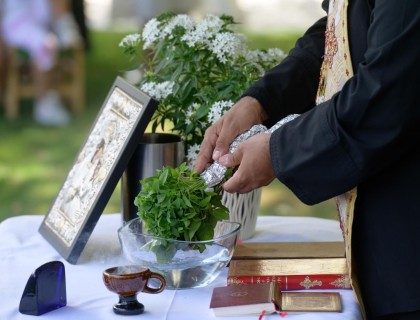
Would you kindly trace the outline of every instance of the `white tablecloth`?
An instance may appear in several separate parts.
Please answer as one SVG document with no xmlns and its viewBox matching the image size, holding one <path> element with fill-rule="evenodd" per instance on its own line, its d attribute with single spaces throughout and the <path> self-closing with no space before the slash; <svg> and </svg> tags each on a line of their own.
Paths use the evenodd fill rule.
<svg viewBox="0 0 420 320">
<path fill-rule="evenodd" d="M 117 230 L 121 223 L 121 216 L 117 214 L 104 214 L 99 220 L 77 265 L 68 264 L 37 231 L 44 217 L 35 215 L 15 217 L 4 220 L 0 225 L 0 320 L 33 319 L 35 317 L 21 314 L 18 309 L 22 293 L 29 277 L 34 270 L 46 262 L 59 260 L 65 263 L 67 294 L 67 306 L 42 315 L 42 319 L 75 319 L 79 320 L 106 319 L 123 319 L 118 315 L 113 313 L 112 307 L 118 300 L 117 295 L 107 290 L 103 284 L 102 271 L 109 267 L 126 263 L 120 252 Z M 237 319 L 239 317 L 216 318 L 209 306 L 210 299 L 213 288 L 226 285 L 226 272 L 223 272 L 212 284 L 204 288 L 181 290 L 166 290 L 156 295 L 140 293 L 138 299 L 145 307 L 145 311 L 140 317 L 145 320 L 175 320 Z M 341 241 L 342 237 L 337 221 L 316 218 L 300 217 L 270 217 L 262 216 L 258 218 L 256 236 L 247 241 Z M 319 320 L 340 319 L 357 320 L 362 318 L 352 290 L 338 290 L 341 294 L 343 305 L 343 313 L 314 313 L 288 314 L 285 319 Z M 264 316 L 264 320 L 271 319 L 280 319 L 278 314 Z M 259 319 L 255 316 L 241 317 L 241 319 Z"/>
</svg>

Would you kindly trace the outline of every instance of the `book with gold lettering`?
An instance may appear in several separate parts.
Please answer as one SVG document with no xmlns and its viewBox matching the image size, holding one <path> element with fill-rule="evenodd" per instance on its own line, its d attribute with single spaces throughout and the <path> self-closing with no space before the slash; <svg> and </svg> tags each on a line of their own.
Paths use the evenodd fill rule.
<svg viewBox="0 0 420 320">
<path fill-rule="evenodd" d="M 216 316 L 235 316 L 254 315 L 284 311 L 293 312 L 342 312 L 340 293 L 334 292 L 282 292 L 277 283 L 271 282 L 272 283 L 252 284 L 237 286 L 231 286 L 214 288 L 210 303 L 210 307 Z"/>
<path fill-rule="evenodd" d="M 351 289 L 349 274 L 315 274 L 313 275 L 256 275 L 228 276 L 227 281 L 227 285 L 236 285 L 262 283 L 275 282 L 279 284 L 281 290 L 301 290 L 324 289 Z"/>
</svg>

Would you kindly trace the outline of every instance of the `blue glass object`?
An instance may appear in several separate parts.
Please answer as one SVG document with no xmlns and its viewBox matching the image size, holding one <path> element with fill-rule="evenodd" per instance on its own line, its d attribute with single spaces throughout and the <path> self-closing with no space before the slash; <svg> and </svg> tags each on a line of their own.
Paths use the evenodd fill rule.
<svg viewBox="0 0 420 320">
<path fill-rule="evenodd" d="M 30 276 L 23 292 L 19 307 L 19 313 L 38 316 L 56 309 L 66 306 L 66 293 L 65 272 L 65 268 L 63 263 L 59 261 L 53 261 L 45 264 L 36 269 L 32 275 Z"/>
</svg>

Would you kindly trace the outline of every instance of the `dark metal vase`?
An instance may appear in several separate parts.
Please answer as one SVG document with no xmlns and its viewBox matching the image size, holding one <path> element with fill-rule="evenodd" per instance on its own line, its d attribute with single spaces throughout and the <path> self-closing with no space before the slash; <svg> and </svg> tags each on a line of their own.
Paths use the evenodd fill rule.
<svg viewBox="0 0 420 320">
<path fill-rule="evenodd" d="M 147 133 L 144 134 L 122 176 L 121 183 L 122 211 L 122 217 L 125 222 L 137 217 L 137 208 L 134 204 L 134 200 L 140 191 L 141 187 L 139 180 L 155 175 L 156 171 L 164 166 L 178 167 L 183 161 L 185 156 L 184 149 L 184 144 L 180 136 L 164 133 Z"/>
</svg>

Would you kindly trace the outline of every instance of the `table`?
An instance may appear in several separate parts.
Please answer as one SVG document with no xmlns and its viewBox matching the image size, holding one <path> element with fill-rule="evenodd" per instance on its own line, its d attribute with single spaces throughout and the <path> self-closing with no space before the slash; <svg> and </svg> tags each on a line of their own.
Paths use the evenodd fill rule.
<svg viewBox="0 0 420 320">
<path fill-rule="evenodd" d="M 42 319 L 75 319 L 79 320 L 106 319 L 123 319 L 112 312 L 112 307 L 118 300 L 117 295 L 107 290 L 102 282 L 102 271 L 108 267 L 126 263 L 120 251 L 117 230 L 122 223 L 120 214 L 103 214 L 99 220 L 81 256 L 77 265 L 68 264 L 38 232 L 43 216 L 33 215 L 15 217 L 4 220 L 0 225 L 0 319 L 34 319 L 34 317 L 18 313 L 18 308 L 23 290 L 29 277 L 34 270 L 46 262 L 59 260 L 65 263 L 67 295 L 67 306 L 42 315 Z M 204 288 L 177 290 L 166 290 L 157 295 L 139 293 L 138 298 L 145 306 L 145 313 L 140 316 L 143 320 L 173 320 L 240 319 L 238 317 L 216 318 L 209 306 L 210 298 L 214 287 L 226 285 L 226 270 L 212 284 Z M 283 217 L 261 216 L 258 218 L 256 234 L 249 242 L 266 241 L 342 241 L 342 235 L 337 221 L 310 217 Z M 343 313 L 312 313 L 288 314 L 284 319 L 297 320 L 339 320 L 344 319 L 355 320 L 362 319 L 353 291 L 349 290 L 336 290 L 341 293 L 343 305 Z M 274 314 L 264 316 L 263 320 L 280 319 L 279 315 Z M 239 317 L 244 320 L 250 319 L 257 320 L 257 316 Z"/>
</svg>

